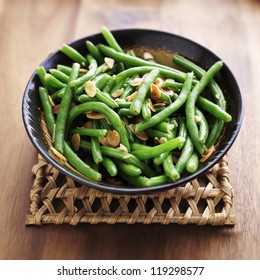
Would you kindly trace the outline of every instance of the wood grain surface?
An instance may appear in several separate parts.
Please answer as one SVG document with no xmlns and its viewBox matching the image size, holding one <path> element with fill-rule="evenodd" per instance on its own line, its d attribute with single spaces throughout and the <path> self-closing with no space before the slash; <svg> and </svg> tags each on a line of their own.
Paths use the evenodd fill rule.
<svg viewBox="0 0 260 280">
<path fill-rule="evenodd" d="M 260 117 L 259 113 L 260 97 L 260 58 L 259 54 L 260 38 L 260 0 L 197 0 L 191 1 L 173 0 L 137 0 L 126 1 L 114 0 L 76 1 L 64 0 L 0 0 L 0 131 L 0 160 L 0 259 L 260 259 L 260 218 L 259 214 L 260 196 L 260 136 Z M 30 76 L 38 64 L 50 53 L 58 48 L 62 44 L 100 31 L 101 25 L 106 25 L 109 29 L 130 28 L 146 28 L 167 31 L 189 38 L 207 47 L 223 59 L 237 78 L 243 97 L 245 109 L 244 121 L 240 134 L 228 154 L 231 179 L 235 194 L 233 214 L 237 216 L 237 224 L 233 227 L 221 227 L 186 225 L 126 225 L 122 224 L 112 225 L 100 224 L 94 225 L 82 224 L 75 227 L 63 225 L 25 226 L 25 216 L 29 213 L 30 191 L 33 181 L 31 169 L 37 160 L 37 153 L 27 136 L 23 125 L 21 107 L 24 88 Z"/>
</svg>

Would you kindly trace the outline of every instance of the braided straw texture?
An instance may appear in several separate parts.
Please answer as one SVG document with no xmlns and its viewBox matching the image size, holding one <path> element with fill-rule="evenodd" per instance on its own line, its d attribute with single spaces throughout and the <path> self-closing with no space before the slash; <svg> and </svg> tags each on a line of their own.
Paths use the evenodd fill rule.
<svg viewBox="0 0 260 280">
<path fill-rule="evenodd" d="M 192 224 L 203 225 L 207 224 L 214 225 L 235 225 L 235 216 L 231 214 L 234 193 L 229 178 L 229 170 L 226 156 L 208 172 L 199 178 L 190 182 L 183 186 L 165 191 L 148 194 L 132 195 L 107 193 L 97 190 L 84 185 L 80 185 L 62 174 L 38 155 L 38 163 L 33 166 L 32 171 L 34 175 L 34 182 L 31 191 L 31 197 L 30 214 L 26 216 L 25 225 L 60 224 L 65 224 L 76 225 L 80 223 L 88 223 L 92 224 L 103 223 L 111 224 L 120 223 L 132 224 L 136 223 L 149 224 L 153 223 L 166 224 Z"/>
</svg>

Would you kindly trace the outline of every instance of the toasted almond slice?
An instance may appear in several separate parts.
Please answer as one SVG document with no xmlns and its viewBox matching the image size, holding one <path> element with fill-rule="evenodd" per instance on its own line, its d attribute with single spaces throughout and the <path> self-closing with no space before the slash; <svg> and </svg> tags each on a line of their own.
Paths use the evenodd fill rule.
<svg viewBox="0 0 260 280">
<path fill-rule="evenodd" d="M 96 94 L 96 87 L 95 83 L 91 81 L 87 81 L 84 87 L 86 94 L 90 97 L 94 97 Z"/>
<path fill-rule="evenodd" d="M 147 134 L 143 131 L 136 133 L 135 129 L 135 125 L 133 124 L 129 124 L 129 126 L 131 130 L 136 136 L 138 138 L 144 141 L 148 140 L 148 138 Z"/>
<path fill-rule="evenodd" d="M 115 130 L 110 130 L 107 132 L 106 139 L 108 146 L 112 147 L 116 147 L 119 146 L 120 142 L 120 137 L 119 133 Z"/>
<path fill-rule="evenodd" d="M 156 112 L 156 111 L 152 102 L 151 99 L 148 99 L 148 106 L 151 110 L 152 112 Z"/>
<path fill-rule="evenodd" d="M 140 86 L 142 84 L 143 80 L 143 78 L 138 77 L 134 79 L 130 82 L 131 87 L 132 86 Z"/>
<path fill-rule="evenodd" d="M 152 100 L 156 100 L 160 99 L 161 95 L 161 91 L 159 87 L 155 84 L 152 83 L 150 87 L 151 94 L 150 95 Z"/>
<path fill-rule="evenodd" d="M 102 119 L 106 117 L 102 114 L 103 113 L 93 111 L 89 112 L 87 112 L 86 115 L 89 119 Z"/>
<path fill-rule="evenodd" d="M 79 71 L 79 73 L 87 73 L 88 71 L 88 70 L 84 68 L 80 68 Z"/>
<path fill-rule="evenodd" d="M 208 149 L 205 151 L 200 160 L 200 163 L 202 163 L 206 161 L 212 154 L 215 150 L 216 150 L 214 145 L 212 146 Z"/>
<path fill-rule="evenodd" d="M 86 123 L 85 121 L 84 128 L 92 128 L 93 126 L 93 121 L 91 120 L 88 120 Z"/>
<path fill-rule="evenodd" d="M 149 52 L 144 52 L 143 56 L 145 60 L 154 60 L 154 59 L 153 55 Z"/>
<path fill-rule="evenodd" d="M 105 136 L 100 136 L 98 137 L 98 141 L 99 141 L 101 145 L 106 146 L 108 146 L 107 140 Z"/>
<path fill-rule="evenodd" d="M 56 114 L 58 114 L 60 108 L 60 104 L 57 104 L 53 109 L 53 113 Z"/>
<path fill-rule="evenodd" d="M 55 107 L 55 103 L 53 101 L 52 97 L 49 95 L 48 94 L 49 101 L 52 107 Z"/>
<path fill-rule="evenodd" d="M 57 150 L 53 147 L 50 147 L 50 149 L 54 156 L 58 158 L 57 159 L 62 161 L 65 162 L 68 160 Z"/>
<path fill-rule="evenodd" d="M 124 145 L 120 143 L 119 147 L 117 149 L 123 152 L 128 152 L 128 150 Z"/>
<path fill-rule="evenodd" d="M 115 91 L 115 92 L 110 95 L 114 98 L 120 97 L 123 93 L 124 91 L 124 88 L 122 88 Z"/>
<path fill-rule="evenodd" d="M 165 88 L 164 87 L 163 92 L 166 94 L 170 97 L 172 97 L 174 92 L 173 91 L 173 90 Z"/>
<path fill-rule="evenodd" d="M 73 148 L 75 151 L 79 151 L 78 150 L 80 146 L 80 141 L 81 139 L 79 134 L 73 134 L 71 139 Z"/>
<path fill-rule="evenodd" d="M 160 77 L 159 77 L 155 80 L 155 84 L 159 87 L 162 87 L 164 80 Z"/>
<path fill-rule="evenodd" d="M 104 60 L 106 64 L 109 68 L 110 69 L 112 69 L 114 65 L 115 61 L 114 59 L 107 57 L 105 57 Z"/>
<path fill-rule="evenodd" d="M 126 98 L 127 101 L 132 102 L 134 99 L 137 93 L 137 91 L 134 92 Z"/>
<path fill-rule="evenodd" d="M 160 108 L 161 107 L 165 107 L 167 104 L 167 102 L 157 102 L 159 103 L 154 103 L 154 107 Z"/>
</svg>

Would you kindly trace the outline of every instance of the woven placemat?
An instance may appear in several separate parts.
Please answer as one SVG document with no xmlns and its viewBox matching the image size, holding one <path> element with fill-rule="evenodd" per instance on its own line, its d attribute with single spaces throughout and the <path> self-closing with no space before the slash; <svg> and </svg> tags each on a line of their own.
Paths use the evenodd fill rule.
<svg viewBox="0 0 260 280">
<path fill-rule="evenodd" d="M 34 182 L 31 191 L 30 199 L 31 197 L 30 213 L 25 220 L 26 225 L 59 224 L 65 224 L 76 225 L 80 223 L 88 223 L 92 224 L 103 223 L 111 224 L 120 223 L 132 224 L 136 223 L 149 224 L 153 223 L 166 224 L 192 224 L 203 225 L 207 224 L 214 225 L 235 225 L 235 215 L 231 214 L 233 202 L 234 192 L 230 183 L 228 163 L 226 156 L 208 172 L 197 179 L 190 182 L 183 186 L 165 191 L 148 194 L 133 195 L 119 194 L 115 194 L 107 192 L 103 192 L 75 182 L 70 178 L 65 176 L 43 159 L 41 155 L 38 155 L 38 162 L 33 166 L 32 170 L 34 177 Z"/>
</svg>

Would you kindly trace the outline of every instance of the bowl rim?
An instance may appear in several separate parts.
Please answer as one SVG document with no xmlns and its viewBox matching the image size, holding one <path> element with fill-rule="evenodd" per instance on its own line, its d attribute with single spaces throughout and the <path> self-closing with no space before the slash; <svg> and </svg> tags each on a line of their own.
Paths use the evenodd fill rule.
<svg viewBox="0 0 260 280">
<path fill-rule="evenodd" d="M 237 92 L 240 103 L 240 110 L 238 113 L 236 127 L 235 131 L 229 140 L 228 145 L 219 152 L 213 159 L 208 161 L 207 164 L 194 173 L 179 179 L 178 181 L 166 183 L 166 184 L 146 188 L 142 187 L 115 187 L 109 186 L 101 182 L 95 182 L 77 175 L 72 171 L 62 166 L 47 152 L 38 145 L 30 129 L 31 126 L 28 122 L 28 118 L 25 113 L 26 109 L 26 100 L 29 98 L 28 93 L 30 84 L 37 74 L 36 70 L 32 73 L 25 87 L 22 100 L 22 117 L 25 129 L 33 145 L 39 153 L 47 162 L 60 171 L 64 175 L 69 177 L 80 184 L 88 186 L 104 192 L 108 192 L 120 194 L 139 194 L 152 193 L 182 186 L 204 174 L 220 161 L 222 157 L 226 154 L 233 144 L 239 133 L 242 125 L 244 114 L 244 104 L 242 95 L 236 79 L 228 66 L 227 66 L 222 59 L 224 65 L 231 76 L 237 88 Z M 218 56 L 206 47 L 190 39 L 177 34 L 153 29 L 133 28 L 127 29 L 112 29 L 111 31 L 113 35 L 117 36 L 117 34 L 124 32 L 138 32 L 142 33 L 147 32 L 157 33 L 163 35 L 171 36 L 194 45 L 206 51 L 212 55 L 217 59 L 222 60 Z M 69 45 L 74 45 L 93 37 L 100 36 L 101 32 L 85 36 L 67 43 Z M 43 65 L 55 56 L 59 54 L 61 50 L 55 50 L 38 65 Z"/>
</svg>

